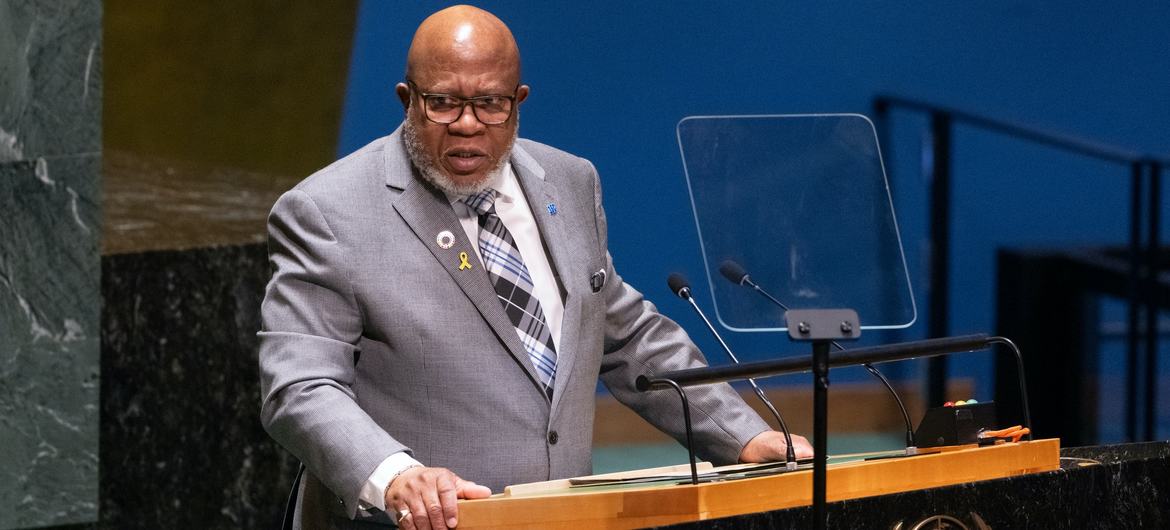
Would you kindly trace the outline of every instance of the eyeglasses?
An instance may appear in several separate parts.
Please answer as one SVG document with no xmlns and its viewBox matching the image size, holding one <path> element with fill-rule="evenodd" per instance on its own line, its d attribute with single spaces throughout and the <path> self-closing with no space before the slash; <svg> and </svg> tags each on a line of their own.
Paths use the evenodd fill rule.
<svg viewBox="0 0 1170 530">
<path fill-rule="evenodd" d="M 425 116 L 434 123 L 446 125 L 456 122 L 462 117 L 465 108 L 469 103 L 477 120 L 486 125 L 498 125 L 507 121 L 510 117 L 515 103 L 516 95 L 488 95 L 465 98 L 448 94 L 425 93 L 420 91 L 412 80 L 406 80 L 413 91 L 419 94 L 424 103 Z"/>
</svg>

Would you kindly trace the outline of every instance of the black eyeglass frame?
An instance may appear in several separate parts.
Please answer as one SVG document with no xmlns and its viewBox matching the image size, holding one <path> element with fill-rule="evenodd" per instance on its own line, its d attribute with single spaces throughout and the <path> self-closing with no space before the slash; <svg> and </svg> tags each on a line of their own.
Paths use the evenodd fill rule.
<svg viewBox="0 0 1170 530">
<path fill-rule="evenodd" d="M 487 126 L 501 125 L 507 122 L 515 112 L 518 90 L 521 85 L 517 84 L 512 95 L 492 94 L 468 98 L 444 93 L 430 93 L 422 92 L 410 78 L 405 80 L 412 92 L 417 94 L 421 97 L 424 116 L 433 123 L 441 125 L 449 125 L 460 120 L 470 103 L 475 119 Z M 491 98 L 503 98 L 510 101 L 508 116 L 497 122 L 490 122 L 483 120 L 479 115 L 474 102 Z M 431 117 L 429 108 L 426 99 L 432 97 L 439 97 L 450 98 L 458 101 L 460 110 L 459 114 L 449 122 L 439 121 Z"/>
</svg>

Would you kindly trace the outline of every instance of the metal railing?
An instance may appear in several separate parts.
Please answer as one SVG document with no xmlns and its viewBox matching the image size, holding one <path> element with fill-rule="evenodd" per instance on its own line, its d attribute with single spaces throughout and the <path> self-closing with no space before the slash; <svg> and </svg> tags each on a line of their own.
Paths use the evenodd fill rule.
<svg viewBox="0 0 1170 530">
<path fill-rule="evenodd" d="M 1170 163 L 1168 159 L 1104 144 L 937 104 L 890 95 L 877 95 L 873 101 L 873 109 L 882 145 L 890 150 L 889 128 L 891 110 L 898 109 L 928 115 L 928 139 L 923 146 L 924 171 L 929 177 L 930 248 L 928 306 L 928 336 L 945 338 L 949 333 L 949 271 L 952 174 L 951 170 L 952 134 L 955 124 L 963 124 L 1035 144 L 1123 166 L 1129 168 L 1131 188 L 1129 220 L 1128 313 L 1126 385 L 1126 433 L 1129 440 L 1152 439 L 1156 429 L 1157 321 L 1158 302 L 1152 295 L 1159 270 L 1162 172 Z M 933 358 L 928 361 L 928 403 L 941 403 L 945 398 L 946 358 Z M 1140 437 L 1138 430 L 1138 370 L 1140 353 L 1144 353 L 1144 406 Z"/>
</svg>

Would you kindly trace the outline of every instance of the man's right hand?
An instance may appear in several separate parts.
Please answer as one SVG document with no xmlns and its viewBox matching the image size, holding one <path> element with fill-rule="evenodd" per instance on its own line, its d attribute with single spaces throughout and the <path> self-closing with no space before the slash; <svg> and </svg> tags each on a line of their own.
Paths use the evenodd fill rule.
<svg viewBox="0 0 1170 530">
<path fill-rule="evenodd" d="M 415 467 L 406 470 L 392 480 L 385 494 L 385 504 L 388 513 L 398 520 L 399 527 L 406 530 L 440 530 L 457 527 L 457 500 L 486 498 L 492 494 L 489 488 L 464 480 L 445 468 Z"/>
</svg>

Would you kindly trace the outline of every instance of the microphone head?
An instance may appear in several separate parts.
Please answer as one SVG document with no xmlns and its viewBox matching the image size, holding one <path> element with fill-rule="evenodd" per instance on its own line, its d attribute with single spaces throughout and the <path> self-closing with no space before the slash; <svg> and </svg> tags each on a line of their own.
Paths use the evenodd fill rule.
<svg viewBox="0 0 1170 530">
<path fill-rule="evenodd" d="M 741 265 L 734 261 L 730 260 L 726 260 L 720 265 L 719 269 L 720 273 L 728 280 L 733 283 L 739 285 L 743 285 L 748 276 L 747 272 Z"/>
<path fill-rule="evenodd" d="M 690 288 L 689 283 L 684 276 L 678 273 L 671 273 L 667 280 L 668 286 L 672 292 L 681 298 L 686 299 L 690 297 Z"/>
</svg>

